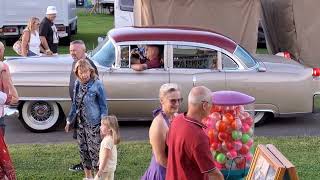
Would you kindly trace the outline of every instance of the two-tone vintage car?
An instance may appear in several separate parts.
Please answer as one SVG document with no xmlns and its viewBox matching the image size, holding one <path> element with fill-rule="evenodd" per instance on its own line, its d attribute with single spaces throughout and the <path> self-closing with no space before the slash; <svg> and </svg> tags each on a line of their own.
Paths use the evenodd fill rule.
<svg viewBox="0 0 320 180">
<path fill-rule="evenodd" d="M 255 123 L 262 123 L 269 117 L 295 115 L 299 113 L 309 113 L 318 112 L 320 107 L 320 70 L 305 67 L 295 61 L 272 55 L 258 55 L 254 57 L 243 48 L 232 40 L 220 34 L 199 29 L 175 27 L 126 27 L 109 31 L 108 36 L 96 49 L 91 52 L 90 56 L 98 68 L 101 80 L 105 86 L 110 113 L 116 114 L 121 120 L 151 120 L 151 111 L 159 105 L 158 96 L 159 87 L 164 83 L 173 82 L 179 84 L 182 90 L 183 98 L 187 100 L 187 94 L 193 86 L 203 85 L 209 87 L 212 91 L 225 90 L 232 90 L 245 93 L 256 98 L 255 108 L 256 112 Z M 70 108 L 70 99 L 68 93 L 69 76 L 71 69 L 72 58 L 66 54 L 52 57 L 15 58 L 5 61 L 9 66 L 20 97 L 18 108 L 20 112 L 20 118 L 25 127 L 34 132 L 41 132 L 54 129 L 65 117 L 68 113 Z M 143 71 L 136 71 L 130 68 L 131 64 L 130 52 L 133 48 L 146 46 L 147 45 L 162 45 L 164 50 L 162 55 L 164 62 L 163 68 L 148 69 Z M 185 100 L 180 111 L 186 111 L 187 105 Z"/>
</svg>

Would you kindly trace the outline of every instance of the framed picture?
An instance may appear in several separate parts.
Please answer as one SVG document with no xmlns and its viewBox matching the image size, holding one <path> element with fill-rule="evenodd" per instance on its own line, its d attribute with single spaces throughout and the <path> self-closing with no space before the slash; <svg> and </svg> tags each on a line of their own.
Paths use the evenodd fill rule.
<svg viewBox="0 0 320 180">
<path fill-rule="evenodd" d="M 249 180 L 282 180 L 286 170 L 286 167 L 271 153 L 265 145 L 258 145 L 255 152 L 254 157 L 252 161 L 248 175 L 246 179 Z"/>
<path fill-rule="evenodd" d="M 285 171 L 284 178 L 282 179 L 291 180 L 299 180 L 296 170 L 295 166 L 278 150 L 275 146 L 271 144 L 267 144 L 266 147 L 285 167 L 286 169 L 286 173 Z"/>
</svg>

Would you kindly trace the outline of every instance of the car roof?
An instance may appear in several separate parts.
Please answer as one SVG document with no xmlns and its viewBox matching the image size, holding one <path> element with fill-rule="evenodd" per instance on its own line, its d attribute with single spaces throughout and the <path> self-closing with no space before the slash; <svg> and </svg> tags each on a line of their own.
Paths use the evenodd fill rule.
<svg viewBox="0 0 320 180">
<path fill-rule="evenodd" d="M 168 27 L 153 26 L 149 27 L 127 27 L 114 29 L 110 30 L 108 34 L 116 43 L 120 42 L 129 41 L 183 41 L 190 42 L 203 43 L 216 46 L 224 49 L 232 53 L 233 53 L 237 46 L 237 43 L 225 36 L 215 32 L 203 29 L 188 27 Z"/>
</svg>

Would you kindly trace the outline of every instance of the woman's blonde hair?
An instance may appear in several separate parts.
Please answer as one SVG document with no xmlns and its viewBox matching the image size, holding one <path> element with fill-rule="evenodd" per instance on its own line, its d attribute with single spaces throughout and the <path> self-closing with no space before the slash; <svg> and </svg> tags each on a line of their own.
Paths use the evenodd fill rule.
<svg viewBox="0 0 320 180">
<path fill-rule="evenodd" d="M 112 131 L 112 136 L 114 143 L 115 144 L 119 144 L 120 142 L 120 133 L 119 128 L 118 121 L 115 115 L 110 115 L 108 116 L 104 116 L 101 121 L 101 123 L 109 127 Z"/>
<path fill-rule="evenodd" d="M 28 22 L 28 24 L 26 28 L 27 31 L 28 29 L 31 33 L 33 27 L 35 26 L 35 22 L 38 21 L 40 22 L 39 18 L 35 17 L 31 17 Z"/>
<path fill-rule="evenodd" d="M 89 69 L 91 73 L 90 72 L 90 77 L 96 80 L 98 77 L 98 75 L 97 75 L 95 70 L 89 62 L 88 60 L 84 59 L 80 59 L 80 61 L 79 59 L 75 65 L 74 71 L 75 75 L 79 78 L 79 74 L 78 73 L 79 69 L 84 70 Z"/>
<path fill-rule="evenodd" d="M 164 84 L 160 87 L 159 92 L 159 98 L 161 99 L 165 97 L 168 93 L 176 91 L 180 91 L 180 89 L 178 85 L 174 83 L 167 83 L 165 84 Z"/>
</svg>

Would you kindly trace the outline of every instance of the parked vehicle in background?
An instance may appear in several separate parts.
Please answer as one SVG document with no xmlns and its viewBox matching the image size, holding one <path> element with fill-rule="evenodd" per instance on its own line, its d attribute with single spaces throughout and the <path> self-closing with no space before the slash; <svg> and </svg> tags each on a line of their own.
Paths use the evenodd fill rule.
<svg viewBox="0 0 320 180">
<path fill-rule="evenodd" d="M 47 5 L 56 6 L 58 12 L 55 22 L 59 35 L 61 44 L 69 44 L 71 39 L 71 35 L 77 33 L 77 25 L 76 4 L 76 0 L 14 0 L 16 1 L 8 0 L 1 0 L 0 11 L 0 39 L 4 39 L 9 44 L 17 40 L 21 35 L 24 28 L 25 28 L 30 17 L 34 16 L 39 18 L 40 20 L 45 17 L 46 13 Z"/>
<path fill-rule="evenodd" d="M 255 123 L 262 124 L 268 117 L 289 116 L 294 116 L 298 113 L 311 113 L 320 112 L 320 68 L 307 68 L 295 61 L 272 55 L 262 55 L 252 56 L 242 47 L 232 40 L 220 34 L 196 28 L 162 27 L 152 27 L 146 28 L 129 27 L 114 29 L 108 32 L 108 37 L 102 42 L 89 55 L 97 67 L 108 96 L 109 112 L 116 115 L 119 119 L 132 121 L 152 119 L 150 112 L 159 105 L 158 90 L 162 84 L 172 82 L 180 85 L 183 99 L 187 99 L 188 93 L 193 86 L 205 85 L 213 91 L 226 90 L 238 91 L 255 97 Z M 9 64 L 14 84 L 20 96 L 18 106 L 21 120 L 25 127 L 34 132 L 42 132 L 54 129 L 70 110 L 70 98 L 68 93 L 70 69 L 73 61 L 69 55 L 60 55 L 55 57 L 22 58 L 8 59 L 5 63 Z M 163 46 L 163 67 L 150 69 L 142 71 L 136 71 L 131 68 L 131 58 L 130 53 L 133 47 L 151 45 Z M 183 102 L 181 108 L 182 113 L 187 110 L 187 103 Z"/>
<path fill-rule="evenodd" d="M 76 6 L 83 6 L 84 4 L 84 0 L 76 0 Z"/>
<path fill-rule="evenodd" d="M 113 14 L 114 12 L 114 0 L 100 0 L 99 2 L 102 7 L 103 8 L 107 8 L 110 14 Z"/>
<path fill-rule="evenodd" d="M 114 3 L 114 24 L 115 28 L 126 27 L 135 25 L 134 24 L 133 10 L 134 6 L 134 0 L 115 0 Z"/>
</svg>

